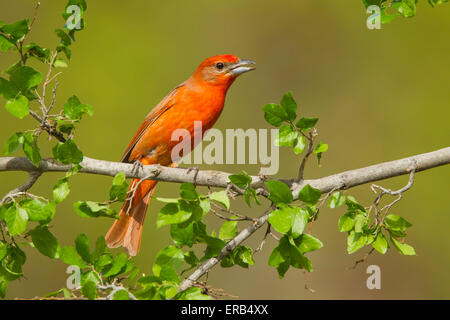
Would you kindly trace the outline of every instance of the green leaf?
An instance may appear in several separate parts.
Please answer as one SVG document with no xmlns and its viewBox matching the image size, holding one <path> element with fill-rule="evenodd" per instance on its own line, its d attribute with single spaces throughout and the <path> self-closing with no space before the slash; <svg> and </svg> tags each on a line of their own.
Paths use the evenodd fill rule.
<svg viewBox="0 0 450 320">
<path fill-rule="evenodd" d="M 102 271 L 106 271 L 103 275 L 104 277 L 117 276 L 117 275 L 122 273 L 127 265 L 128 259 L 127 255 L 121 251 L 114 259 L 112 264 L 110 268 Z"/>
<path fill-rule="evenodd" d="M 5 107 L 9 113 L 20 119 L 23 119 L 27 114 L 28 116 L 29 112 L 28 100 L 25 96 L 21 95 L 17 97 L 18 98 L 8 100 L 6 103 Z"/>
<path fill-rule="evenodd" d="M 432 7 L 436 7 L 434 6 L 441 4 L 446 3 L 450 0 L 428 0 L 429 3 Z"/>
<path fill-rule="evenodd" d="M 310 272 L 312 271 L 312 266 L 310 260 L 304 256 L 296 245 L 291 243 L 290 239 L 285 235 L 280 239 L 280 243 L 279 245 L 280 249 L 280 253 L 281 253 L 286 262 L 278 266 L 277 270 L 278 270 L 280 278 L 284 277 L 284 273 L 288 270 L 289 264 L 296 268 L 300 269 L 304 269 Z"/>
<path fill-rule="evenodd" d="M 319 142 L 319 143 L 314 150 L 314 154 L 315 153 L 317 157 L 318 163 L 320 166 L 321 156 L 322 158 L 322 153 L 328 150 L 328 145 L 321 142 Z"/>
<path fill-rule="evenodd" d="M 237 225 L 237 221 L 227 221 L 222 224 L 222 225 L 219 232 L 219 238 L 223 240 L 228 240 L 232 239 L 236 236 L 238 232 Z"/>
<path fill-rule="evenodd" d="M 283 107 L 287 114 L 290 121 L 295 121 L 297 114 L 296 116 L 297 108 L 297 104 L 295 101 L 291 92 L 289 92 L 283 95 L 280 105 Z"/>
<path fill-rule="evenodd" d="M 248 268 L 249 265 L 254 265 L 253 255 L 253 251 L 250 247 L 244 246 L 238 246 L 233 250 L 232 255 L 234 262 L 238 265 L 244 268 Z"/>
<path fill-rule="evenodd" d="M 7 254 L 7 245 L 2 241 L 0 241 L 0 260 L 2 260 Z"/>
<path fill-rule="evenodd" d="M 102 217 L 118 218 L 117 211 L 107 205 L 91 201 L 79 201 L 73 204 L 74 210 L 82 217 L 99 217 L 104 216 Z"/>
<path fill-rule="evenodd" d="M 402 238 L 406 237 L 406 233 L 404 231 L 388 229 L 389 233 L 393 236 L 398 238 Z"/>
<path fill-rule="evenodd" d="M 259 205 L 260 205 L 260 203 L 258 199 L 256 194 L 256 190 L 249 186 L 245 191 L 244 194 L 244 199 L 248 206 L 251 207 L 251 201 L 249 200 L 253 199 L 256 204 Z"/>
<path fill-rule="evenodd" d="M 334 192 L 331 196 L 328 205 L 329 208 L 335 208 L 339 207 L 345 203 L 345 197 L 342 192 Z"/>
<path fill-rule="evenodd" d="M 18 39 L 23 37 L 26 33 L 27 35 L 30 26 L 30 22 L 28 19 L 24 19 L 13 23 L 5 25 L 0 28 L 0 30 L 6 34 L 12 35 L 13 37 Z"/>
<path fill-rule="evenodd" d="M 293 146 L 294 153 L 299 154 L 300 154 L 305 150 L 306 146 L 306 138 L 303 136 L 301 135 L 300 134 L 294 142 L 294 148 Z"/>
<path fill-rule="evenodd" d="M 283 207 L 278 210 L 273 211 L 270 213 L 268 221 L 277 231 L 283 234 L 285 234 L 291 229 L 292 225 L 292 218 L 293 214 L 296 210 L 295 208 L 289 207 Z"/>
<path fill-rule="evenodd" d="M 349 212 L 341 216 L 338 222 L 338 227 L 340 232 L 347 232 L 353 229 L 355 224 L 355 221 L 352 213 Z"/>
<path fill-rule="evenodd" d="M 136 279 L 136 278 L 140 272 L 140 269 L 136 267 L 132 267 L 134 268 L 129 272 L 128 277 L 128 284 L 129 284 Z"/>
<path fill-rule="evenodd" d="M 276 180 L 268 180 L 270 181 L 266 181 L 266 184 L 269 189 L 270 195 L 269 194 L 269 199 L 276 204 L 282 203 L 287 204 L 291 203 L 293 201 L 293 197 L 290 188 L 284 183 L 280 181 Z"/>
<path fill-rule="evenodd" d="M 303 202 L 310 205 L 315 205 L 318 201 L 322 193 L 319 189 L 315 189 L 308 184 L 304 187 L 303 187 L 301 191 L 299 192 L 298 199 Z"/>
<path fill-rule="evenodd" d="M 303 208 L 293 207 L 294 211 L 291 211 L 292 219 L 292 228 L 291 226 L 292 236 L 295 238 L 299 237 L 303 232 L 307 224 L 310 217 L 310 216 L 307 210 Z"/>
<path fill-rule="evenodd" d="M 113 300 L 130 300 L 130 297 L 128 291 L 123 289 L 119 289 L 121 290 L 116 291 L 113 296 Z"/>
<path fill-rule="evenodd" d="M 95 282 L 91 280 L 89 280 L 84 283 L 81 289 L 83 296 L 84 296 L 90 300 L 94 300 L 98 297 L 98 293 L 97 286 Z"/>
<path fill-rule="evenodd" d="M 19 90 L 9 81 L 1 77 L 0 78 L 0 94 L 3 95 L 6 100 L 13 100 L 18 96 L 19 92 Z"/>
<path fill-rule="evenodd" d="M 107 247 L 104 236 L 99 236 L 96 241 L 94 252 L 92 254 L 92 259 L 94 260 L 98 258 L 102 255 L 107 252 Z"/>
<path fill-rule="evenodd" d="M 318 239 L 311 235 L 307 234 L 302 234 L 299 238 L 295 240 L 295 242 L 298 248 L 301 253 L 306 253 L 308 252 L 317 250 L 323 247 L 323 243 Z"/>
<path fill-rule="evenodd" d="M 157 284 L 161 284 L 162 280 L 158 277 L 153 275 L 146 275 L 148 276 L 144 276 L 140 277 L 137 281 L 137 284 L 143 287 L 146 287 L 150 285 Z"/>
<path fill-rule="evenodd" d="M 38 45 L 34 43 L 31 43 L 23 47 L 25 50 L 30 56 L 35 58 L 42 62 L 46 63 L 50 57 L 50 50 L 47 48 L 43 48 Z"/>
<path fill-rule="evenodd" d="M 17 208 L 17 206 L 13 205 L 5 212 L 5 217 L 4 217 L 6 224 L 8 228 L 8 233 L 12 236 L 14 236 L 23 233 L 26 229 L 29 217 L 25 209 L 21 208 Z"/>
<path fill-rule="evenodd" d="M 418 0 L 401 0 L 394 3 L 393 2 L 392 7 L 396 8 L 398 11 L 402 16 L 407 18 L 412 17 L 416 15 L 416 1 Z"/>
<path fill-rule="evenodd" d="M 67 176 L 66 178 L 59 179 L 58 181 L 53 188 L 53 196 L 56 204 L 60 203 L 67 197 L 70 192 L 70 188 Z"/>
<path fill-rule="evenodd" d="M 67 68 L 68 66 L 67 62 L 65 60 L 61 59 L 55 59 L 55 60 L 53 64 L 54 67 Z"/>
<path fill-rule="evenodd" d="M 63 247 L 60 251 L 60 259 L 69 265 L 76 265 L 80 267 L 81 268 L 85 268 L 86 264 L 80 256 L 75 248 L 76 247 L 69 246 L 65 246 L 67 247 Z"/>
<path fill-rule="evenodd" d="M 177 246 L 181 246 L 185 245 L 189 247 L 193 247 L 192 246 L 195 242 L 196 238 L 195 227 L 196 222 L 194 221 L 186 225 L 187 221 L 186 223 L 176 224 L 171 224 L 170 228 L 170 232 L 172 239 Z"/>
<path fill-rule="evenodd" d="M 69 98 L 64 106 L 64 116 L 69 119 L 77 121 L 81 120 L 82 116 L 85 114 L 92 116 L 93 114 L 93 109 L 90 105 L 86 104 L 81 104 L 81 103 L 77 96 L 74 95 Z"/>
<path fill-rule="evenodd" d="M 30 231 L 30 236 L 31 234 L 33 244 L 38 250 L 42 254 L 53 259 L 59 258 L 60 245 L 59 245 L 58 241 L 53 234 L 49 231 L 47 227 L 43 226 L 40 226 Z"/>
<path fill-rule="evenodd" d="M 391 235 L 390 239 L 395 248 L 402 254 L 405 255 L 416 255 L 415 251 L 413 247 L 405 243 L 401 242 L 396 239 Z"/>
<path fill-rule="evenodd" d="M 380 231 L 379 231 L 375 239 L 372 243 L 373 248 L 374 248 L 381 253 L 384 254 L 387 252 L 388 247 L 388 243 L 386 238 L 382 232 Z"/>
<path fill-rule="evenodd" d="M 38 167 L 42 159 L 40 154 L 40 150 L 37 144 L 37 138 L 32 134 L 34 133 L 29 132 L 24 135 L 23 150 L 28 159 L 37 167 Z"/>
<path fill-rule="evenodd" d="M 9 245 L 7 248 L 7 257 L 3 259 L 0 268 L 1 273 L 0 277 L 2 277 L 8 281 L 16 280 L 23 276 L 22 268 L 26 261 L 26 256 L 24 252 L 17 246 Z"/>
<path fill-rule="evenodd" d="M 188 200 L 193 200 L 191 201 L 198 199 L 198 195 L 193 184 L 185 182 L 180 186 L 180 194 L 181 198 Z"/>
<path fill-rule="evenodd" d="M 179 293 L 175 296 L 175 299 L 180 300 L 211 300 L 211 297 L 202 293 L 202 289 L 197 287 L 191 287 L 186 290 Z"/>
<path fill-rule="evenodd" d="M 20 68 L 22 65 L 22 60 L 18 60 L 18 61 L 7 68 L 4 72 L 10 75 L 16 70 Z M 16 95 L 19 91 L 19 90 L 16 86 L 11 84 L 11 87 L 15 89 L 15 90 Z"/>
<path fill-rule="evenodd" d="M 354 231 L 351 231 L 348 236 L 347 241 L 347 251 L 350 255 L 363 247 L 364 247 L 367 241 L 367 236 L 361 233 L 358 233 Z"/>
<path fill-rule="evenodd" d="M 60 29 L 56 29 L 55 32 L 57 35 L 61 40 L 61 44 L 64 46 L 70 46 L 72 42 L 72 41 L 68 34 L 64 31 Z"/>
<path fill-rule="evenodd" d="M 185 262 L 191 266 L 192 268 L 196 267 L 199 262 L 199 260 L 193 251 L 188 251 L 190 252 L 185 252 L 184 255 Z M 187 271 L 186 269 L 185 271 Z"/>
<path fill-rule="evenodd" d="M 38 84 L 42 82 L 43 78 L 40 72 L 37 71 L 31 67 L 27 66 L 21 66 L 13 70 L 10 77 L 10 82 L 16 87 L 23 92 L 30 88 L 37 86 Z"/>
<path fill-rule="evenodd" d="M 282 125 L 279 130 L 275 138 L 275 144 L 276 146 L 280 146 L 293 147 L 295 142 L 299 142 L 296 140 L 298 136 L 298 132 L 292 129 L 290 125 Z"/>
<path fill-rule="evenodd" d="M 286 261 L 282 254 L 281 253 L 280 246 L 276 246 L 272 251 L 269 257 L 269 259 L 268 263 L 270 266 L 277 267 Z"/>
<path fill-rule="evenodd" d="M 366 226 L 368 221 L 364 214 L 359 214 L 354 217 L 355 224 L 354 228 L 356 233 L 361 233 L 364 231 L 364 227 Z"/>
<path fill-rule="evenodd" d="M 3 153 L 4 155 L 8 155 L 13 153 L 19 149 L 23 144 L 24 140 L 23 133 L 19 132 L 17 132 L 10 137 L 5 144 Z"/>
<path fill-rule="evenodd" d="M 328 150 L 328 145 L 321 142 L 319 142 L 319 143 L 314 150 L 314 153 L 319 154 L 317 153 L 322 153 Z"/>
<path fill-rule="evenodd" d="M 413 225 L 403 218 L 397 215 L 394 214 L 390 214 L 386 216 L 385 220 L 386 226 L 387 224 L 388 229 L 396 231 L 403 231 L 412 226 Z"/>
<path fill-rule="evenodd" d="M 5 36 L 0 34 L 0 51 L 5 52 L 10 51 L 8 50 L 15 46 L 14 45 L 15 42 L 10 40 Z"/>
<path fill-rule="evenodd" d="M 192 206 L 185 201 L 181 200 L 177 203 L 169 203 L 164 206 L 161 210 L 158 215 L 157 224 L 158 229 L 162 226 L 169 224 L 174 224 L 181 223 L 188 220 L 192 216 L 193 210 Z"/>
<path fill-rule="evenodd" d="M 227 192 L 226 190 L 222 190 L 224 191 L 214 192 L 210 194 L 209 195 L 210 200 L 216 201 L 217 202 L 222 205 L 228 210 L 230 209 L 230 201 L 228 197 Z"/>
<path fill-rule="evenodd" d="M 0 205 L 0 220 L 4 220 L 5 218 L 6 212 L 11 206 L 16 205 L 14 202 L 6 202 L 2 204 L 4 205 Z"/>
<path fill-rule="evenodd" d="M 284 108 L 279 105 L 271 103 L 272 104 L 267 104 L 263 106 L 264 116 L 265 120 L 270 124 L 276 127 L 279 127 L 283 121 L 285 121 L 289 120 L 289 116 L 288 115 Z"/>
<path fill-rule="evenodd" d="M 252 179 L 244 170 L 242 174 L 238 174 L 230 175 L 229 178 L 231 182 L 240 188 L 245 188 L 251 184 L 252 180 Z"/>
<path fill-rule="evenodd" d="M 1 277 L 0 278 L 0 298 L 5 298 L 6 294 L 6 292 L 8 285 L 9 282 Z"/>
<path fill-rule="evenodd" d="M 71 60 L 72 52 L 69 48 L 69 47 L 62 44 L 61 44 L 57 46 L 57 51 L 60 52 L 64 52 L 65 55 L 68 61 L 70 61 Z"/>
<path fill-rule="evenodd" d="M 28 198 L 20 201 L 20 207 L 26 210 L 30 221 L 34 221 L 42 223 L 48 223 L 52 219 L 54 215 L 56 210 L 55 203 L 51 202 L 47 202 L 40 200 L 36 198 L 31 198 L 33 199 Z"/>
<path fill-rule="evenodd" d="M 95 259 L 94 263 L 94 267 L 96 271 L 103 273 L 105 273 L 110 270 L 114 261 L 113 257 L 111 254 L 107 253 L 103 254 L 102 254 Z"/>
<path fill-rule="evenodd" d="M 88 263 L 91 263 L 92 261 L 90 253 L 90 243 L 88 237 L 84 234 L 80 234 L 76 237 L 75 241 L 75 245 L 77 253 L 82 257 L 82 259 Z"/>
<path fill-rule="evenodd" d="M 308 271 L 308 272 L 312 272 L 312 266 L 311 261 L 298 250 L 293 246 L 291 246 L 290 255 L 291 261 L 291 265 L 296 268 L 300 269 L 304 269 Z"/>
<path fill-rule="evenodd" d="M 355 198 L 351 196 L 347 196 L 347 198 L 345 201 L 345 203 L 349 212 L 361 212 L 365 213 L 366 211 L 364 207 L 360 204 L 357 202 Z"/>
<path fill-rule="evenodd" d="M 211 258 L 217 256 L 225 246 L 226 242 L 218 238 L 211 236 L 207 236 L 203 239 L 207 245 L 207 247 L 205 251 L 205 257 L 207 258 Z"/>
<path fill-rule="evenodd" d="M 127 197 L 128 185 L 125 174 L 122 172 L 118 172 L 120 173 L 116 174 L 112 182 L 112 186 L 110 190 L 110 200 L 114 200 L 116 199 L 120 201 L 125 201 Z"/>
<path fill-rule="evenodd" d="M 313 128 L 317 123 L 319 119 L 317 118 L 302 118 L 296 123 L 296 127 L 303 131 L 306 131 Z"/>
<path fill-rule="evenodd" d="M 176 272 L 172 267 L 166 265 L 162 265 L 159 274 L 160 278 L 164 281 L 174 282 L 178 284 L 180 283 L 180 280 Z"/>
<path fill-rule="evenodd" d="M 67 139 L 64 143 L 58 142 L 52 150 L 55 159 L 60 162 L 64 164 L 76 164 L 80 163 L 83 159 L 83 153 L 78 148 L 74 141 L 71 139 Z"/>
<path fill-rule="evenodd" d="M 224 256 L 220 262 L 220 266 L 223 268 L 229 268 L 234 266 L 235 264 L 233 257 L 230 255 L 226 255 L 228 256 Z"/>
<path fill-rule="evenodd" d="M 162 266 L 168 266 L 172 268 L 176 271 L 183 265 L 184 261 L 184 256 L 182 250 L 179 249 L 173 246 L 169 246 L 164 248 L 157 254 L 155 262 L 153 266 L 153 271 L 154 275 L 159 276 Z"/>
</svg>

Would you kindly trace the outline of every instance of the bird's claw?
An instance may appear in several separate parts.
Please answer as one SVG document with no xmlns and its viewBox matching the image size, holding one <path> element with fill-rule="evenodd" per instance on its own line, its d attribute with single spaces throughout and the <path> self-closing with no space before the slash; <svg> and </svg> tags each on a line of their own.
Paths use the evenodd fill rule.
<svg viewBox="0 0 450 320">
<path fill-rule="evenodd" d="M 191 167 L 187 169 L 187 173 L 188 175 L 191 171 L 195 171 L 194 178 L 194 186 L 196 186 L 197 182 L 197 178 L 199 170 L 200 170 L 199 167 Z"/>
<path fill-rule="evenodd" d="M 137 160 L 131 165 L 133 165 L 133 169 L 132 170 L 133 174 L 138 174 L 140 169 L 141 170 L 142 170 L 144 166 L 143 163 L 138 160 Z"/>
<path fill-rule="evenodd" d="M 262 181 L 267 181 L 268 179 L 268 177 L 264 174 L 260 172 L 258 175 L 259 179 Z"/>
</svg>

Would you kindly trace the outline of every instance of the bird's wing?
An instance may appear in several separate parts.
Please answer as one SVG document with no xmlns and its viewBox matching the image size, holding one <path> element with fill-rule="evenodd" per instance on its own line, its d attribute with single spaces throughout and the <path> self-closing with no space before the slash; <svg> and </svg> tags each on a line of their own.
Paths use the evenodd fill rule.
<svg viewBox="0 0 450 320">
<path fill-rule="evenodd" d="M 141 124 L 128 145 L 123 154 L 121 161 L 126 163 L 131 162 L 129 158 L 134 148 L 149 127 L 164 113 L 168 110 L 175 105 L 175 100 L 174 98 L 176 94 L 184 84 L 181 84 L 174 89 L 148 114 L 142 124 Z"/>
</svg>

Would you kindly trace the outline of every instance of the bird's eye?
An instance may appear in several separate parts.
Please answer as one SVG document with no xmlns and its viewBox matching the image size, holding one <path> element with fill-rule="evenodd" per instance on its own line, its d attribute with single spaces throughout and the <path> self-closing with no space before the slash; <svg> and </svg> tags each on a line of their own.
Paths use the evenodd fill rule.
<svg viewBox="0 0 450 320">
<path fill-rule="evenodd" d="M 222 62 L 218 62 L 216 65 L 216 67 L 218 70 L 222 70 L 224 68 L 224 64 Z"/>
</svg>

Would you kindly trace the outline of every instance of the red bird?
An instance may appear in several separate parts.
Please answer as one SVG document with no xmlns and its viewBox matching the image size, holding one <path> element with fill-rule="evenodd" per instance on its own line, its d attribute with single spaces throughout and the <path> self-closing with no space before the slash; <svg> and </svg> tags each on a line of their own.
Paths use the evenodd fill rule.
<svg viewBox="0 0 450 320">
<path fill-rule="evenodd" d="M 205 59 L 188 80 L 178 86 L 163 99 L 147 116 L 129 143 L 120 161 L 127 163 L 135 163 L 144 165 L 159 164 L 165 166 L 176 166 L 171 156 L 173 147 L 180 142 L 171 140 L 172 132 L 177 129 L 185 129 L 190 133 L 192 142 L 194 142 L 194 121 L 201 121 L 203 133 L 212 127 L 219 117 L 223 109 L 227 90 L 239 75 L 255 69 L 255 63 L 250 60 L 242 60 L 233 55 L 219 55 Z M 135 256 L 139 251 L 144 220 L 149 203 L 157 182 L 150 180 L 144 180 L 139 184 L 132 199 L 125 201 L 119 213 L 120 219 L 115 221 L 105 237 L 107 245 L 111 248 L 123 246 L 131 256 Z M 138 184 L 139 179 L 134 179 L 130 185 L 129 191 Z M 196 146 L 192 145 L 191 150 Z"/>
</svg>

